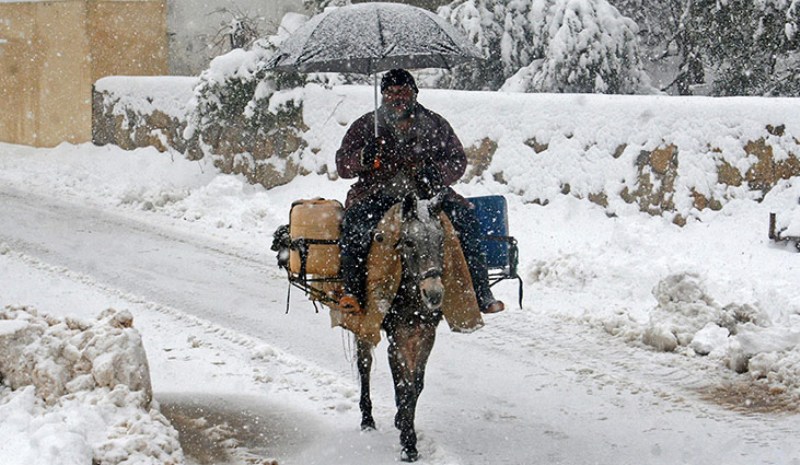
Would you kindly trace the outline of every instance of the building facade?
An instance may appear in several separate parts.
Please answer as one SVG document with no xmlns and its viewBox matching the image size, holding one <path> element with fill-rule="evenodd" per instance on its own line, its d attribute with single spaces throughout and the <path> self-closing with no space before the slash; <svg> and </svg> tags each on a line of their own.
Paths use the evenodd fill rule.
<svg viewBox="0 0 800 465">
<path fill-rule="evenodd" d="M 92 84 L 101 77 L 113 75 L 162 75 L 167 73 L 167 36 L 165 0 L 53 0 L 49 1 L 0 2 L 0 122 L 0 141 L 41 147 L 54 146 L 62 142 L 79 143 L 91 140 L 91 118 Z"/>
</svg>

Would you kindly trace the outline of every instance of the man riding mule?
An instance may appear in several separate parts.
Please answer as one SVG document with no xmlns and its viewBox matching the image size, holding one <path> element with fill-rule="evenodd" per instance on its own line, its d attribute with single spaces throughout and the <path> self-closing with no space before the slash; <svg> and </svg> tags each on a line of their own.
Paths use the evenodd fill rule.
<svg viewBox="0 0 800 465">
<path fill-rule="evenodd" d="M 504 310 L 504 303 L 495 299 L 490 288 L 485 257 L 481 249 L 478 222 L 472 205 L 449 186 L 458 181 L 466 170 L 466 156 L 461 143 L 448 122 L 442 117 L 424 107 L 416 101 L 418 89 L 412 76 L 405 70 L 395 69 L 386 73 L 381 81 L 382 105 L 376 112 L 367 113 L 354 122 L 348 130 L 336 155 L 337 172 L 344 179 L 359 177 L 348 194 L 342 223 L 341 240 L 341 273 L 345 292 L 339 301 L 339 308 L 359 313 L 366 304 L 366 277 L 367 259 L 375 227 L 389 209 L 410 193 L 422 199 L 430 199 L 438 194 L 441 200 L 441 209 L 452 223 L 464 253 L 480 310 L 484 313 L 496 313 Z M 377 117 L 377 135 L 373 131 Z"/>
</svg>

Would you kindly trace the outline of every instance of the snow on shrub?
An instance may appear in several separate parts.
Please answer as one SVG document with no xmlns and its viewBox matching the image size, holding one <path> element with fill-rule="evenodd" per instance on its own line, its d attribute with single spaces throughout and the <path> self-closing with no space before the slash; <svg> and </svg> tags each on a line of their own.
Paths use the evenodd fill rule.
<svg viewBox="0 0 800 465">
<path fill-rule="evenodd" d="M 184 138 L 191 140 L 213 126 L 222 127 L 233 125 L 242 125 L 258 133 L 263 129 L 271 127 L 281 111 L 289 104 L 299 107 L 301 101 L 294 99 L 283 99 L 283 106 L 270 106 L 270 100 L 280 89 L 293 88 L 302 84 L 299 76 L 286 73 L 276 73 L 266 69 L 266 60 L 272 55 L 272 48 L 264 40 L 256 42 L 250 50 L 236 49 L 211 61 L 210 67 L 201 74 L 199 83 L 195 89 L 194 96 L 190 102 L 187 128 L 184 132 Z"/>
<path fill-rule="evenodd" d="M 130 464 L 178 464 L 184 461 L 177 434 L 152 400 L 149 369 L 140 334 L 132 326 L 132 315 L 126 311 L 106 310 L 93 322 L 68 317 L 63 319 L 39 314 L 34 308 L 8 306 L 0 312 L 0 415 L 4 440 L 21 441 L 26 437 L 37 437 L 41 443 L 70 444 L 75 447 L 43 447 L 34 443 L 28 451 L 22 442 L 17 445 L 23 453 L 19 463 L 97 463 L 105 465 Z M 63 457 L 54 456 L 61 449 L 81 456 Z"/>
</svg>

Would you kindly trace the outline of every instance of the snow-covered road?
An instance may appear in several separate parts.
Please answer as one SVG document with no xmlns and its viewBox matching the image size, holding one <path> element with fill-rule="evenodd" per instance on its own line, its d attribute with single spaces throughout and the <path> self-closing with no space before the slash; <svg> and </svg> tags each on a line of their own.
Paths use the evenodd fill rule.
<svg viewBox="0 0 800 465">
<path fill-rule="evenodd" d="M 277 457 L 281 464 L 393 464 L 398 458 L 397 435 L 392 426 L 393 395 L 383 342 L 377 349 L 373 391 L 378 432 L 359 433 L 357 378 L 348 337 L 338 329 L 329 329 L 327 314 L 315 314 L 312 305 L 294 291 L 289 314 L 285 314 L 286 285 L 264 238 L 262 250 L 248 250 L 242 245 L 195 234 L 163 220 L 152 221 L 142 212 L 114 212 L 0 186 L 0 244 L 6 244 L 6 258 L 13 266 L 44 277 L 42 292 L 64 280 L 130 304 L 150 356 L 156 397 L 166 406 L 215 405 L 228 399 L 234 407 L 227 411 L 275 411 L 281 428 L 296 434 L 267 434 L 241 441 L 247 448 Z M 796 439 L 800 416 L 782 412 L 740 412 L 705 399 L 716 393 L 736 391 L 736 375 L 712 360 L 683 357 L 641 349 L 578 320 L 546 313 L 537 308 L 537 296 L 528 292 L 525 308 L 487 317 L 487 327 L 471 335 L 453 334 L 442 325 L 430 363 L 417 417 L 422 463 L 443 464 L 681 464 L 800 464 L 800 447 Z M 176 339 L 171 347 L 162 347 L 170 331 L 185 338 L 185 329 L 170 330 L 170 325 L 198 328 L 195 346 L 205 347 L 220 369 L 212 397 L 203 386 L 187 385 L 185 391 L 178 389 L 181 376 L 175 357 L 184 341 Z M 500 294 L 510 303 L 516 295 L 514 284 L 501 284 Z M 571 305 L 570 294 L 563 293 L 563 306 Z M 184 362 L 197 363 L 187 354 Z"/>
</svg>

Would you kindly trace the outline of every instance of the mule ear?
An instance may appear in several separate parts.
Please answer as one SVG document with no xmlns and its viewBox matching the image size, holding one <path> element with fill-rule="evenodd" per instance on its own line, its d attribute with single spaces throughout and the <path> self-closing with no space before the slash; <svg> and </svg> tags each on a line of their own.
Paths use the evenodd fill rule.
<svg viewBox="0 0 800 465">
<path fill-rule="evenodd" d="M 439 213 L 442 211 L 443 205 L 442 206 L 443 200 L 443 195 L 441 191 L 433 197 L 428 204 L 428 211 L 431 217 L 438 218 Z"/>
<path fill-rule="evenodd" d="M 418 218 L 417 205 L 418 201 L 416 196 L 412 194 L 408 194 L 405 198 L 402 205 L 402 216 L 404 220 L 413 219 Z"/>
</svg>

